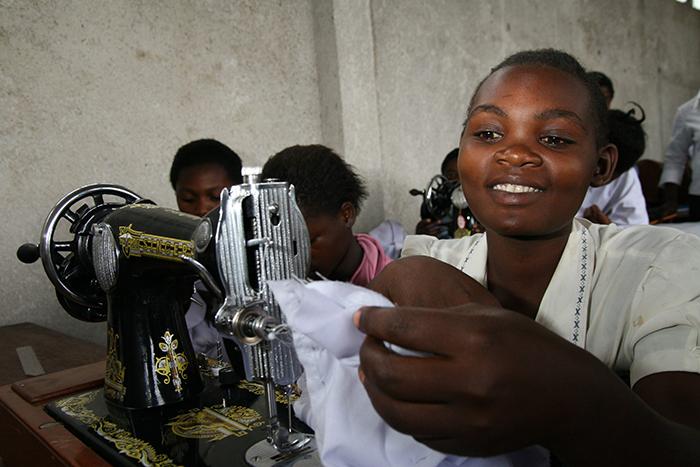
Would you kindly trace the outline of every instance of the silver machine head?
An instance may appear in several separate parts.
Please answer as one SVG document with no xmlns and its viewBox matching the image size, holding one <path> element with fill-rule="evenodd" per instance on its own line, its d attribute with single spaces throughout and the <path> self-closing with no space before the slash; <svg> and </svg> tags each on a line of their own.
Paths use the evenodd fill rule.
<svg viewBox="0 0 700 467">
<path fill-rule="evenodd" d="M 288 465 L 309 465 L 320 465 L 313 436 L 291 430 L 291 401 L 288 400 L 288 429 L 280 425 L 275 400 L 275 386 L 285 386 L 289 396 L 292 386 L 301 376 L 303 369 L 297 357 L 285 319 L 268 285 L 269 281 L 307 277 L 310 255 L 309 237 L 304 219 L 296 204 L 293 186 L 285 182 L 271 181 L 259 182 L 260 168 L 244 169 L 245 183 L 223 190 L 221 197 L 220 215 L 216 241 L 216 254 L 220 277 L 225 291 L 224 301 L 214 317 L 214 324 L 220 332 L 236 341 L 241 349 L 247 379 L 263 382 L 267 411 L 267 439 L 252 446 L 246 454 L 247 463 L 256 467 L 277 465 L 280 457 L 296 460 Z"/>
<path fill-rule="evenodd" d="M 301 374 L 302 369 L 290 340 L 281 311 L 268 286 L 268 281 L 305 277 L 308 270 L 309 258 L 309 237 L 303 217 L 296 204 L 293 187 L 285 182 L 258 182 L 259 168 L 245 169 L 245 175 L 249 182 L 234 186 L 222 192 L 219 225 L 217 231 L 216 252 L 220 275 L 225 291 L 225 300 L 214 319 L 218 329 L 241 344 L 247 379 L 263 381 L 270 380 L 279 385 L 293 384 Z"/>
</svg>

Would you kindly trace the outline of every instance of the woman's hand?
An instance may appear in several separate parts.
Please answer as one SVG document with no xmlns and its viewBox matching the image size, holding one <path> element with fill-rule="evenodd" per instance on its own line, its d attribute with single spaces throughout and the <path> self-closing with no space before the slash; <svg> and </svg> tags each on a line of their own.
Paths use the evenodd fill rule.
<svg viewBox="0 0 700 467">
<path fill-rule="evenodd" d="M 594 356 L 570 343 L 524 315 L 502 308 L 488 290 L 452 266 L 428 257 L 409 257 L 390 264 L 369 286 L 399 305 L 395 308 L 364 308 L 354 316 L 356 324 L 367 336 L 360 351 L 360 376 L 375 409 L 392 427 L 439 451 L 458 455 L 485 456 L 508 452 L 536 443 L 551 449 L 564 464 L 574 466 L 605 465 L 683 465 L 686 460 L 700 458 L 700 433 L 677 423 L 670 422 L 651 410 L 609 369 Z M 678 388 L 668 383 L 669 373 L 642 379 L 640 394 L 663 414 L 677 414 L 666 407 L 681 394 L 691 394 L 694 388 L 680 394 Z M 384 342 L 430 354 L 426 357 L 402 356 L 387 348 Z M 691 415 L 685 418 L 672 416 L 677 421 L 698 420 Z M 697 374 L 692 383 L 682 380 L 692 388 L 697 386 Z M 685 405 L 693 414 L 696 405 Z M 620 447 L 637 445 L 632 451 Z"/>
<path fill-rule="evenodd" d="M 611 219 L 596 205 L 594 204 L 584 210 L 583 217 L 590 221 L 594 223 L 600 224 L 607 225 L 612 223 Z"/>
<path fill-rule="evenodd" d="M 436 450 L 459 455 L 484 456 L 507 452 L 533 444 L 541 444 L 559 451 L 563 460 L 576 458 L 574 451 L 584 448 L 592 436 L 601 436 L 600 414 L 618 413 L 625 405 L 619 401 L 631 397 L 631 392 L 597 359 L 523 315 L 494 306 L 472 303 L 446 309 L 431 309 L 411 307 L 383 308 L 365 308 L 355 316 L 357 326 L 368 335 L 362 347 L 360 375 L 374 407 L 389 425 Z M 384 341 L 406 348 L 434 354 L 428 357 L 408 357 L 399 355 L 386 348 Z"/>
</svg>

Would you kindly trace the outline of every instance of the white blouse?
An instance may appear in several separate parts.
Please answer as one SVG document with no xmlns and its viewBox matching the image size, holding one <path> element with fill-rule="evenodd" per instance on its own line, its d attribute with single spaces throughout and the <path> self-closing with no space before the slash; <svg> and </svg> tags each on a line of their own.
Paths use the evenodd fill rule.
<svg viewBox="0 0 700 467">
<path fill-rule="evenodd" d="M 576 219 L 561 259 L 541 302 L 536 321 L 561 336 L 589 351 L 612 369 L 630 372 L 630 384 L 634 384 L 642 378 L 651 374 L 668 371 L 700 372 L 700 238 L 669 228 L 657 226 L 635 226 L 624 229 L 590 223 L 586 220 Z M 455 240 L 439 240 L 426 236 L 408 236 L 402 255 L 429 255 L 453 265 L 486 286 L 487 233 Z"/>
</svg>

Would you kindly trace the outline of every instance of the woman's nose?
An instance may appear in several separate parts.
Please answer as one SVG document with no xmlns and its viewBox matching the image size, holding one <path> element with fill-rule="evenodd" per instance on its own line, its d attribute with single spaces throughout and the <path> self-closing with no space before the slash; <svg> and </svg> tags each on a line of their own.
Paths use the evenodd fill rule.
<svg viewBox="0 0 700 467">
<path fill-rule="evenodd" d="M 496 159 L 498 163 L 506 163 L 511 165 L 520 167 L 525 166 L 541 166 L 542 160 L 539 154 L 531 149 L 525 144 L 515 144 L 496 152 Z"/>
</svg>

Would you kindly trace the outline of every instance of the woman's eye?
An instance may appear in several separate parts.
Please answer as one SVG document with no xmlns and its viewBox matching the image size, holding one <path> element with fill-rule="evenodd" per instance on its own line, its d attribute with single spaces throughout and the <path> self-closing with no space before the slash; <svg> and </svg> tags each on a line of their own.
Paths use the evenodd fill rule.
<svg viewBox="0 0 700 467">
<path fill-rule="evenodd" d="M 547 135 L 540 138 L 540 142 L 546 146 L 556 148 L 562 147 L 575 143 L 572 140 L 565 138 L 553 135 Z"/>
<path fill-rule="evenodd" d="M 491 130 L 483 130 L 475 133 L 475 136 L 479 139 L 486 142 L 496 142 L 503 138 L 501 134 L 495 131 Z"/>
</svg>

